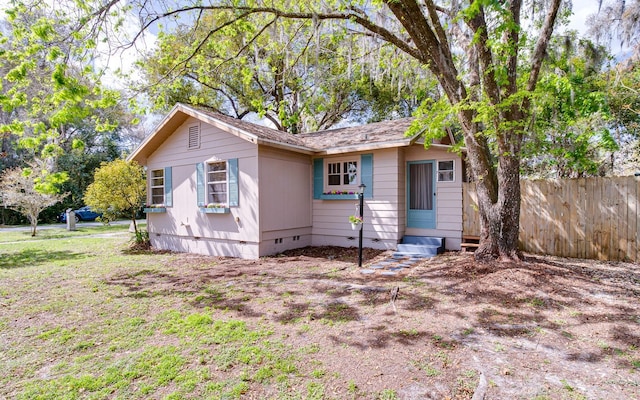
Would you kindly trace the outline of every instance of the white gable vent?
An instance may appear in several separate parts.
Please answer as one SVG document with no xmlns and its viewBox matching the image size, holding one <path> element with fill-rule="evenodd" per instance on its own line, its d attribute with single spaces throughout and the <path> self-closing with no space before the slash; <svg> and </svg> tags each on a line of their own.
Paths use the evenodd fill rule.
<svg viewBox="0 0 640 400">
<path fill-rule="evenodd" d="M 188 129 L 188 149 L 196 149 L 200 147 L 200 126 L 198 125 L 193 125 L 195 126 L 190 126 Z"/>
</svg>

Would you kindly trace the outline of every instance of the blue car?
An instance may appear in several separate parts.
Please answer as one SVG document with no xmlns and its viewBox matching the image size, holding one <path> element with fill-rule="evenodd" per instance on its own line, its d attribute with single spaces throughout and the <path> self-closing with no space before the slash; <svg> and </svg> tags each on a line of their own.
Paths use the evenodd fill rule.
<svg viewBox="0 0 640 400">
<path fill-rule="evenodd" d="M 97 213 L 91 210 L 87 205 L 76 210 L 74 210 L 75 214 L 75 218 L 76 222 L 85 221 L 95 221 L 97 218 L 102 216 L 102 213 Z M 61 222 L 66 222 L 66 212 L 60 213 L 59 220 Z"/>
</svg>

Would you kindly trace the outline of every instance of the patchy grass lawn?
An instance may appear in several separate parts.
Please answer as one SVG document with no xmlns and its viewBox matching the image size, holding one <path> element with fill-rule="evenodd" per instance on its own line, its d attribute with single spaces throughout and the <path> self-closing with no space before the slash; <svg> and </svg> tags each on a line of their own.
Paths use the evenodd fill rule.
<svg viewBox="0 0 640 400">
<path fill-rule="evenodd" d="M 16 228 L 3 230 L 0 234 L 0 243 L 23 241 L 30 241 L 52 239 L 59 239 L 72 238 L 78 236 L 82 236 L 99 234 L 120 233 L 124 232 L 128 230 L 129 225 L 115 225 L 85 226 L 81 223 L 77 223 L 75 231 L 68 231 L 63 227 L 55 227 L 47 226 L 38 228 L 36 237 L 32 237 L 30 230 Z M 146 223 L 143 223 L 139 229 L 146 229 Z"/>
<path fill-rule="evenodd" d="M 258 260 L 242 260 L 167 253 L 127 253 L 128 236 L 125 226 L 111 235 L 87 236 L 102 230 L 89 227 L 82 237 L 64 236 L 49 240 L 0 240 L 0 300 L 0 398 L 37 399 L 138 399 L 155 398 L 178 399 L 469 399 L 476 393 L 488 399 L 637 399 L 640 392 L 640 273 L 638 265 L 533 257 L 520 264 L 477 265 L 469 255 L 450 253 L 410 268 L 398 277 L 364 276 L 357 271 L 355 249 L 319 248 L 301 250 Z M 366 250 L 366 263 L 385 257 L 384 253 Z M 392 304 L 388 291 L 399 286 L 398 298 Z"/>
</svg>

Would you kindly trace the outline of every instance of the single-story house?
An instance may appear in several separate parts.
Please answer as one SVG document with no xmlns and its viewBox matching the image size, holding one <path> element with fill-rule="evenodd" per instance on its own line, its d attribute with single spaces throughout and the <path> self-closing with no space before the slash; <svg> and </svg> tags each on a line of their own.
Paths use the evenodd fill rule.
<svg viewBox="0 0 640 400">
<path fill-rule="evenodd" d="M 363 247 L 394 250 L 406 235 L 443 237 L 447 249 L 460 249 L 462 230 L 462 197 L 463 163 L 458 155 L 450 151 L 454 138 L 449 136 L 425 149 L 420 135 L 406 138 L 405 133 L 412 120 L 404 119 L 295 135 L 268 128 L 185 104 L 177 104 L 129 158 L 146 167 L 148 179 L 147 227 L 152 245 L 156 248 L 210 255 L 253 258 L 311 245 L 357 246 L 359 232 L 352 229 L 347 217 L 358 214 L 358 186 L 364 183 L 364 204 Z"/>
</svg>

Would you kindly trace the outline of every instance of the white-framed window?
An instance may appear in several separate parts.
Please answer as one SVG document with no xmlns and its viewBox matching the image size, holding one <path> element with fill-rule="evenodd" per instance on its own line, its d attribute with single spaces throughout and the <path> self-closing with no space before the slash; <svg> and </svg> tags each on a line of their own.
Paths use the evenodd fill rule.
<svg viewBox="0 0 640 400">
<path fill-rule="evenodd" d="M 188 127 L 188 149 L 196 149 L 200 148 L 200 126 L 198 125 L 193 125 Z"/>
<path fill-rule="evenodd" d="M 165 203 L 165 184 L 164 169 L 151 170 L 150 180 L 151 196 L 151 204 L 156 205 L 160 205 Z"/>
<path fill-rule="evenodd" d="M 207 201 L 207 203 L 222 204 L 228 204 L 228 170 L 226 161 L 217 161 L 215 162 L 210 162 L 206 164 Z"/>
<path fill-rule="evenodd" d="M 446 161 L 438 161 L 438 165 L 437 182 L 454 182 L 454 160 L 448 160 Z"/>
<path fill-rule="evenodd" d="M 328 191 L 335 190 L 355 190 L 360 183 L 359 176 L 360 172 L 359 167 L 359 163 L 357 160 L 349 159 L 343 159 L 339 160 L 330 160 L 326 161 L 326 188 Z"/>
</svg>

